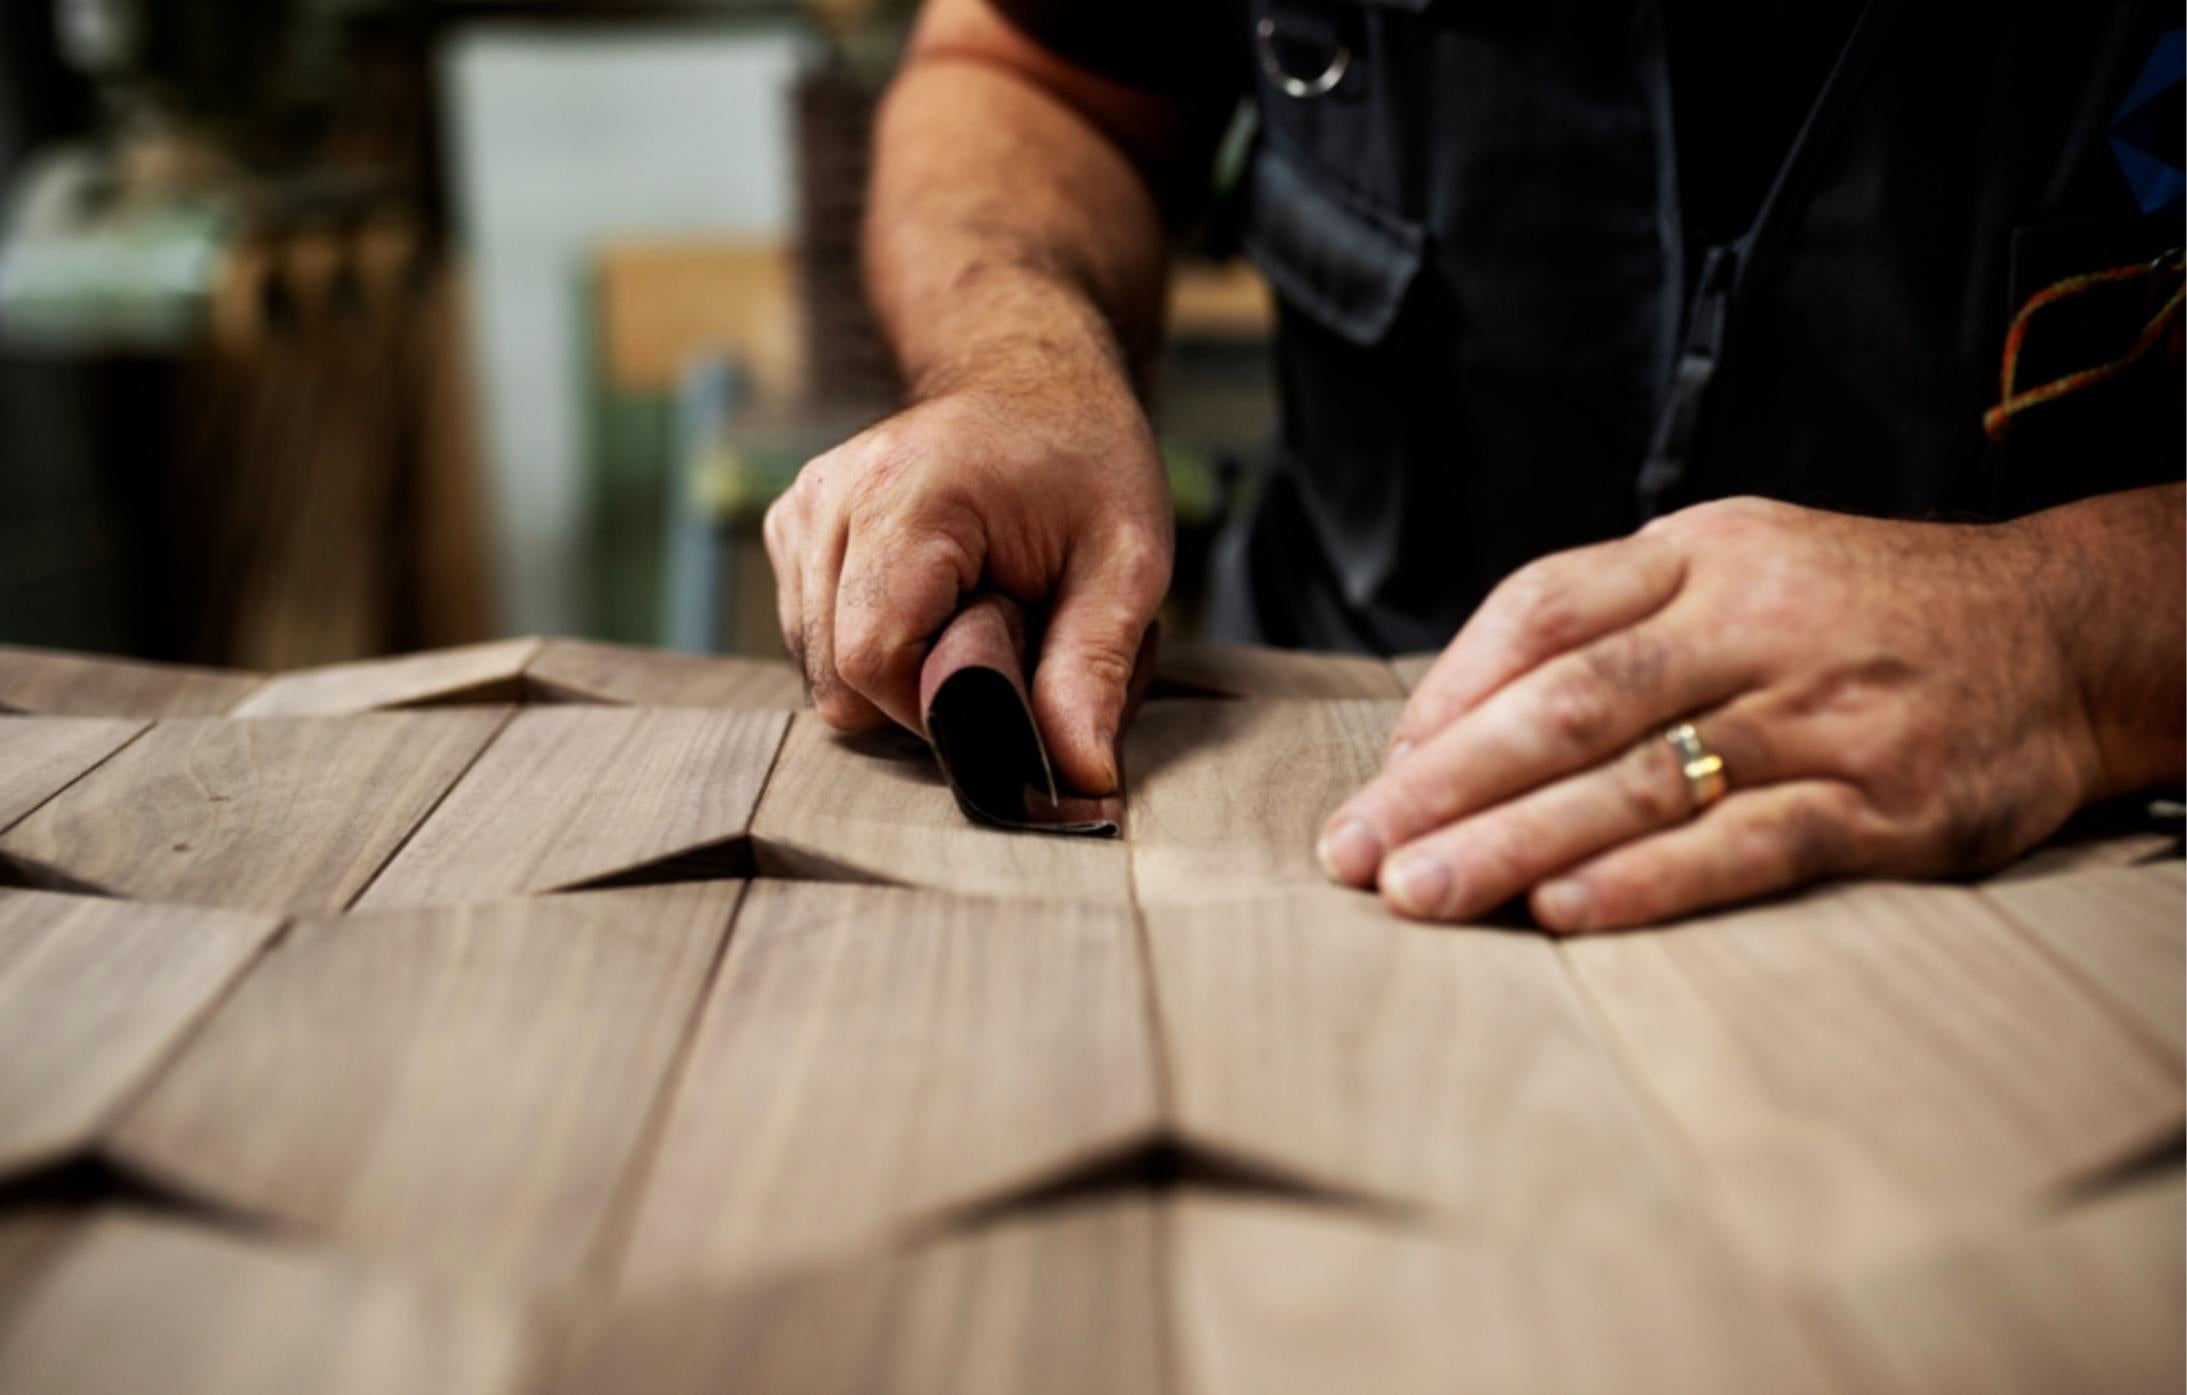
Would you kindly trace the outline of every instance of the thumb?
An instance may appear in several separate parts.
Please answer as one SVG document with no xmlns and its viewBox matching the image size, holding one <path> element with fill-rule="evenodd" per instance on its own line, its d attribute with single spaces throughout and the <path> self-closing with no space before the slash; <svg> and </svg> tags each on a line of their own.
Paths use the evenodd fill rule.
<svg viewBox="0 0 2187 1395">
<path fill-rule="evenodd" d="M 1064 782 L 1085 795 L 1107 795 L 1119 784 L 1116 743 L 1143 638 L 1167 588 L 1170 567 L 1167 549 L 1145 544 L 1115 543 L 1075 551 L 1050 610 L 1033 684 L 1033 707 L 1044 740 Z"/>
</svg>

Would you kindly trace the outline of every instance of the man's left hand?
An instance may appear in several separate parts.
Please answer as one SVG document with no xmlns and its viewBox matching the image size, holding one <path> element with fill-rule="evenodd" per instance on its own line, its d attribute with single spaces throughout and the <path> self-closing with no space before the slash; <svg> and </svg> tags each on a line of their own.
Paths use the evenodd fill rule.
<svg viewBox="0 0 2187 1395">
<path fill-rule="evenodd" d="M 1423 679 L 1397 723 L 1384 771 L 1329 818 L 1319 852 L 1334 880 L 1380 889 L 1398 911 L 1438 921 L 1476 916 L 1524 893 L 1545 928 L 1576 932 L 1638 925 L 1839 875 L 1929 876 L 1991 868 L 2032 845 L 2113 782 L 2065 627 L 2080 621 L 2045 591 L 2059 571 L 2044 538 L 2020 523 L 1990 526 L 1890 523 L 1744 498 L 1698 506 L 1654 522 L 1630 538 L 1548 557 L 1516 573 L 1492 594 Z M 1729 793 L 1702 809 L 1665 729 L 1689 720 L 1728 770 Z"/>
</svg>

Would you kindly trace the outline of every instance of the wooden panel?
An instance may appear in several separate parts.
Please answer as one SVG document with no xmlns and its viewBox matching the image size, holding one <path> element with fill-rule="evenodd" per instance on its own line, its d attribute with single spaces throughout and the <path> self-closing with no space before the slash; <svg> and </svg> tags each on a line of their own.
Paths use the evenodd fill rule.
<svg viewBox="0 0 2187 1395">
<path fill-rule="evenodd" d="M 519 638 L 295 671 L 272 677 L 233 710 L 237 717 L 341 715 L 371 710 L 457 703 L 511 703 L 521 699 L 523 669 L 542 644 L 537 638 Z"/>
<path fill-rule="evenodd" d="M 1130 900 L 1130 854 L 1119 840 L 1024 833 L 973 824 L 959 809 L 925 744 L 898 731 L 845 738 L 808 713 L 795 718 L 753 823 L 757 867 L 766 875 L 838 880 L 863 880 L 935 887 L 968 894 L 1122 904 Z"/>
<path fill-rule="evenodd" d="M 2110 998 L 2176 1057 L 2187 1049 L 2187 884 L 2180 861 L 1989 885 L 1982 894 Z"/>
<path fill-rule="evenodd" d="M 88 771 L 144 730 L 145 723 L 121 719 L 73 718 L 0 718 L 0 830 L 8 827 Z"/>
<path fill-rule="evenodd" d="M 59 716 L 151 718 L 216 715 L 227 711 L 260 684 L 260 674 L 127 660 L 13 646 L 0 646 L 0 711 Z"/>
<path fill-rule="evenodd" d="M 1200 1395 L 1321 1395 L 1364 1388 L 1382 1395 L 1434 1395 L 1475 1390 L 1542 1395 L 1696 1395 L 1845 1389 L 1818 1360 L 1817 1351 L 1752 1281 L 1671 1234 L 1637 1247 L 1616 1230 L 1600 1232 L 1599 1244 L 1494 1242 L 1470 1235 L 1446 1241 L 1362 1221 L 1344 1211 L 1187 1192 L 1169 1216 L 1179 1388 Z"/>
<path fill-rule="evenodd" d="M 1713 1177 L 1733 1230 L 1756 1258 L 1776 1271 L 1842 1271 L 1886 1261 L 2015 1213 L 2043 1190 L 2139 1150 L 2181 1126 L 2181 1062 L 2160 1056 L 1974 893 L 1956 888 L 1876 885 L 1836 889 L 1662 931 L 1571 941 L 1565 956 L 1639 1071 Z"/>
<path fill-rule="evenodd" d="M 1363 894 L 1321 888 L 1250 900 L 1149 907 L 1146 922 L 1176 1118 L 1187 1137 L 1229 1152 L 1254 1155 L 1326 1184 L 1435 1208 L 1441 1224 L 1547 1242 L 1569 1227 L 1644 1229 L 1677 1212 L 1671 1159 L 1623 1081 L 1619 1061 L 1593 1028 L 1550 943 L 1533 934 L 1420 926 L 1396 919 Z"/>
<path fill-rule="evenodd" d="M 234 978 L 280 923 L 272 916 L 146 905 L 36 892 L 0 890 L 0 1062 L 0 1176 L 57 1160 L 84 1145 Z"/>
<path fill-rule="evenodd" d="M 696 655 L 565 639 L 551 639 L 527 669 L 527 686 L 542 700 L 661 706 L 715 707 L 744 709 L 794 709 L 805 705 L 802 681 L 794 667 L 776 660 Z"/>
<path fill-rule="evenodd" d="M 2187 1381 L 2182 1352 L 2183 1309 L 2187 1309 L 2187 1282 L 2182 1265 L 2183 1204 L 2181 1178 L 2176 1172 L 1959 1251 L 1857 1284 L 1844 1300 L 1855 1338 L 1875 1347 L 1900 1388 L 1932 1395 L 2176 1395 Z"/>
<path fill-rule="evenodd" d="M 1402 704 L 1395 702 L 1283 703 L 1165 702 L 1143 709 L 1126 739 L 1127 814 L 1135 880 L 1143 902 L 1227 896 L 1326 883 L 1313 851 L 1322 824 L 1339 803 L 1380 770 L 1383 746 Z"/>
<path fill-rule="evenodd" d="M 1107 1201 L 1042 1210 L 936 1243 L 906 1256 L 866 1259 L 815 1275 L 726 1290 L 683 1292 L 641 1300 L 608 1314 L 581 1337 L 558 1389 L 566 1395 L 643 1391 L 650 1395 L 773 1395 L 1065 1395 L 1162 1390 L 1158 1307 L 1164 1284 L 1157 1267 L 1153 1218 L 1143 1203 Z"/>
<path fill-rule="evenodd" d="M 1048 1177 L 1146 1134 L 1156 1123 L 1156 1068 L 1132 918 L 1120 911 L 956 898 L 898 889 L 757 882 L 750 891 L 678 1090 L 623 1266 L 627 1286 L 641 1287 L 736 1275 L 873 1242 L 940 1211 Z"/>
<path fill-rule="evenodd" d="M 239 721 L 210 719 L 161 722 L 0 838 L 0 855 L 60 884 L 140 898 L 305 913 L 336 911 L 355 897 L 493 735 L 508 714 L 488 708 L 458 711 Z"/>
<path fill-rule="evenodd" d="M 547 1285 L 577 1273 L 691 1021 L 740 887 L 713 885 L 604 892 L 445 910 L 365 914 L 302 924 L 261 964 L 114 1133 L 110 1147 L 124 1163 L 240 1209 L 289 1221 L 377 1252 Z"/>
<path fill-rule="evenodd" d="M 1395 656 L 1389 662 L 1407 694 L 1417 688 L 1434 664 L 1441 656 L 1440 651 Z"/>
<path fill-rule="evenodd" d="M 1262 699 L 1330 700 L 1403 698 L 1406 689 L 1386 661 L 1362 655 L 1305 652 L 1247 645 L 1186 642 L 1163 643 L 1156 658 L 1156 695 Z"/>
<path fill-rule="evenodd" d="M 2161 859 L 2177 860 L 2181 841 L 2177 829 L 2168 832 L 2152 828 L 2080 836 L 2068 834 L 2032 850 L 1988 879 L 1989 885 L 2038 879 L 2080 872 L 2132 866 Z"/>
<path fill-rule="evenodd" d="M 789 719 L 787 714 L 556 706 L 520 712 L 368 889 L 359 907 L 382 908 L 446 903 L 568 888 L 713 847 L 721 870 L 748 870 L 749 849 L 739 846 L 722 856 L 717 846 L 744 836 Z"/>
<path fill-rule="evenodd" d="M 330 1256 L 127 1212 L 110 1212 L 87 1224 L 0 1323 L 0 1389 L 52 1395 L 290 1395 L 307 1390 L 317 1395 L 497 1395 L 523 1388 L 528 1360 L 518 1322 L 480 1297 L 394 1278 Z"/>
</svg>

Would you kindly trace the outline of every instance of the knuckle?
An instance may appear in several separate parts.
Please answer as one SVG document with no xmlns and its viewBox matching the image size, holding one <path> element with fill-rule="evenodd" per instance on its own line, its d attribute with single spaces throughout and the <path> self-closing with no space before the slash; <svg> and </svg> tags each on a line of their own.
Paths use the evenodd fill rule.
<svg viewBox="0 0 2187 1395">
<path fill-rule="evenodd" d="M 1790 801 L 1778 815 L 1749 832 L 1758 845 L 1745 850 L 1749 856 L 1760 857 L 1772 853 L 1794 884 L 1805 884 L 1837 873 L 1850 865 L 1853 843 L 1852 829 L 1841 806 L 1834 800 L 1819 796 Z"/>
<path fill-rule="evenodd" d="M 1613 692 L 1652 692 L 1661 689 L 1670 661 L 1668 646 L 1658 638 L 1644 631 L 1635 630 L 1626 632 L 1583 650 L 1583 659 L 1602 690 Z"/>
<path fill-rule="evenodd" d="M 1624 810 L 1633 824 L 1644 827 L 1658 827 L 1672 823 L 1688 814 L 1691 797 L 1678 755 L 1666 741 L 1652 739 L 1642 742 L 1631 756 L 1619 764 L 1614 785 Z"/>
<path fill-rule="evenodd" d="M 1600 743 L 1611 729 L 1614 718 L 1614 704 L 1610 694 L 1592 674 L 1583 670 L 1552 682 L 1541 697 L 1541 720 L 1553 739 L 1566 748 L 1592 749 Z"/>
</svg>

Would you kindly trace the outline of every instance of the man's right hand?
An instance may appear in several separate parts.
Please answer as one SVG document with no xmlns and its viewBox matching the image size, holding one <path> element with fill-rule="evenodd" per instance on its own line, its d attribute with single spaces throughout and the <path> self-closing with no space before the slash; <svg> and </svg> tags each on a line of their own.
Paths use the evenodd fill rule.
<svg viewBox="0 0 2187 1395">
<path fill-rule="evenodd" d="M 1035 716 L 1062 778 L 1085 794 L 1107 794 L 1117 786 L 1115 743 L 1140 642 L 1167 588 L 1172 565 L 1172 529 L 1167 484 L 1144 412 L 1111 364 L 1065 369 L 1051 361 L 1022 379 L 945 390 L 808 463 L 766 516 L 764 534 L 777 581 L 780 624 L 822 718 L 840 729 L 870 728 L 889 718 L 917 732 L 919 671 L 931 641 L 975 588 L 994 589 L 1046 613 L 1046 628 L 1032 682 Z"/>
</svg>

